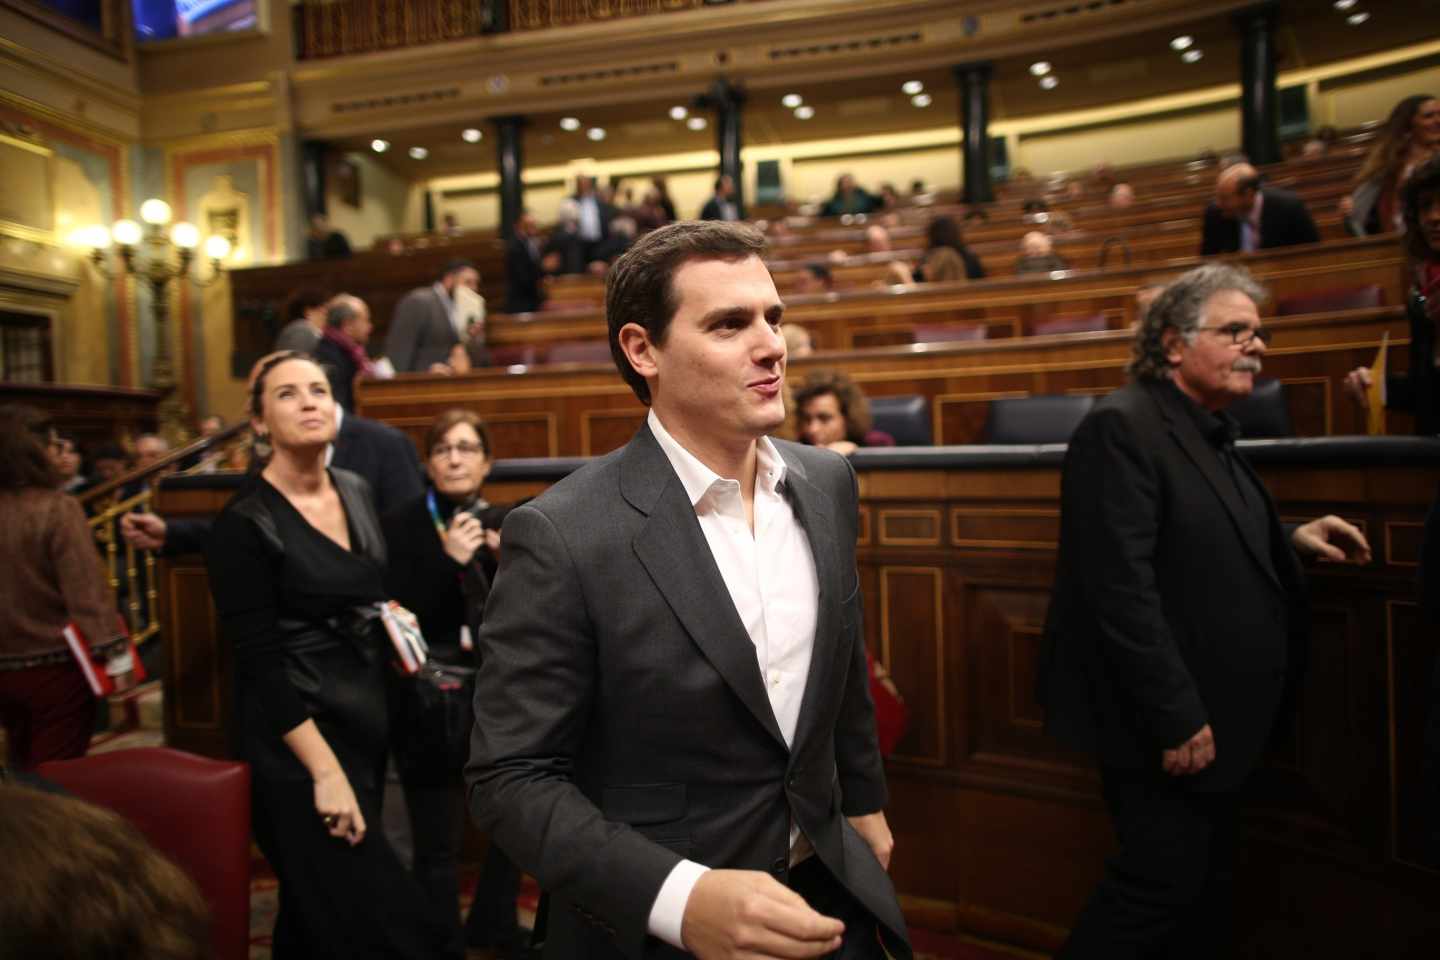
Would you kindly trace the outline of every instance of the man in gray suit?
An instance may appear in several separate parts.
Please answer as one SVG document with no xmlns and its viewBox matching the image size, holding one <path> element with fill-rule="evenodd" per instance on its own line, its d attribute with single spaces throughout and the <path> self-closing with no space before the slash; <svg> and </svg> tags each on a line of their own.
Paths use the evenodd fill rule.
<svg viewBox="0 0 1440 960">
<path fill-rule="evenodd" d="M 478 294 L 479 272 L 471 261 L 454 260 L 445 265 L 439 278 L 432 284 L 411 290 L 397 303 L 386 340 L 386 354 L 397 372 L 452 372 L 450 364 L 453 348 L 467 340 L 470 331 L 457 324 L 456 317 L 457 288 L 463 288 Z"/>
<path fill-rule="evenodd" d="M 785 346 L 779 327 L 783 306 L 763 261 L 764 235 L 744 224 L 688 221 L 652 231 L 617 261 L 608 277 L 606 309 L 612 353 L 622 375 L 651 412 L 628 446 L 592 462 L 507 517 L 501 565 L 485 612 L 468 784 L 473 818 L 551 897 L 546 957 L 821 956 L 910 956 L 905 927 L 886 869 L 893 844 L 883 811 L 887 796 L 869 695 L 856 565 L 857 484 L 848 462 L 833 453 L 766 437 L 784 421 Z"/>
</svg>

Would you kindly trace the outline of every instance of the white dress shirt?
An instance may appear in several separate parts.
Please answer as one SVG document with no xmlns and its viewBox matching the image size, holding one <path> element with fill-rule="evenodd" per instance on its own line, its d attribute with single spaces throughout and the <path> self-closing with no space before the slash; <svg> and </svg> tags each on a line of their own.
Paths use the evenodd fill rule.
<svg viewBox="0 0 1440 960">
<path fill-rule="evenodd" d="M 787 467 L 770 439 L 762 437 L 757 443 L 757 463 L 753 497 L 754 531 L 749 526 L 738 480 L 719 477 L 670 436 L 653 409 L 646 422 L 684 487 L 734 606 L 753 646 L 773 714 L 788 747 L 793 743 L 813 649 L 818 610 L 818 581 L 809 541 L 782 489 Z M 695 884 L 708 867 L 686 859 L 674 868 L 660 889 L 649 916 L 648 932 L 682 950 L 681 930 L 685 906 Z M 792 864 L 809 848 L 793 820 L 790 829 Z"/>
</svg>

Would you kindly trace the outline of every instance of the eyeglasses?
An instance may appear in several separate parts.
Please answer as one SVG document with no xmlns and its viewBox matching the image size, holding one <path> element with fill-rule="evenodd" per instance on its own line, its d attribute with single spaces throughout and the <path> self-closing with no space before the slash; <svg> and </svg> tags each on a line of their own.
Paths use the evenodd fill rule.
<svg viewBox="0 0 1440 960">
<path fill-rule="evenodd" d="M 459 443 L 457 444 L 439 444 L 431 449 L 431 458 L 444 458 L 449 456 L 452 451 L 457 453 L 464 457 L 472 457 L 485 454 L 483 446 L 467 443 Z"/>
<path fill-rule="evenodd" d="M 1253 327 L 1241 322 L 1233 322 L 1216 328 L 1211 328 L 1215 333 L 1229 337 L 1234 345 L 1245 346 L 1255 339 L 1259 339 L 1264 346 L 1269 347 L 1273 337 L 1273 331 L 1264 327 Z"/>
</svg>

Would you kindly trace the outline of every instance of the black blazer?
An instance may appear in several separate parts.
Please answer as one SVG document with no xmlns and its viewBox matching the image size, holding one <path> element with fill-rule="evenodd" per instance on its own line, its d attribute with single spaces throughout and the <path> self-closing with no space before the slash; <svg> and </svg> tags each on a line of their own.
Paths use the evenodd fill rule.
<svg viewBox="0 0 1440 960">
<path fill-rule="evenodd" d="M 783 881 L 788 873 L 789 825 L 793 816 L 825 865 L 874 916 L 892 956 L 910 957 L 906 930 L 889 877 L 846 817 L 879 811 L 887 796 L 868 686 L 855 551 L 858 516 L 855 474 L 845 459 L 828 451 L 775 440 L 787 467 L 785 488 L 814 555 L 820 599 L 812 659 L 792 748 L 787 748 L 769 702 L 753 650 L 683 486 L 647 426 L 625 448 L 593 461 L 507 516 L 500 566 L 485 613 L 471 755 L 466 771 L 472 817 L 551 895 L 546 958 L 679 957 L 681 953 L 646 934 L 649 912 L 665 878 L 683 857 L 715 867 L 769 871 Z"/>
<path fill-rule="evenodd" d="M 359 372 L 359 367 L 349 353 L 334 342 L 322 337 L 312 353 L 316 361 L 326 373 L 334 400 L 348 412 L 354 410 L 354 382 Z"/>
<path fill-rule="evenodd" d="M 508 241 L 506 251 L 506 286 L 505 309 L 507 313 L 531 312 L 539 309 L 547 296 L 542 284 L 543 270 L 538 253 L 525 238 L 515 236 Z"/>
<path fill-rule="evenodd" d="M 1038 686 L 1049 732 L 1073 746 L 1094 752 L 1103 766 L 1159 769 L 1162 750 L 1180 745 L 1208 722 L 1214 731 L 1217 756 L 1209 769 L 1185 781 L 1198 790 L 1229 790 L 1239 787 L 1259 762 L 1287 688 L 1304 666 L 1306 616 L 1301 567 L 1267 494 L 1264 499 L 1266 538 L 1248 534 L 1234 483 L 1177 389 L 1167 382 L 1137 382 L 1106 396 L 1082 422 L 1069 443 L 1062 476 L 1061 536 L 1056 577 L 1043 642 Z M 1236 453 L 1237 465 L 1263 494 L 1264 488 L 1244 458 Z"/>
<path fill-rule="evenodd" d="M 1405 373 L 1386 376 L 1386 407 L 1390 409 L 1409 410 L 1415 414 L 1415 433 L 1422 435 L 1434 435 L 1440 432 L 1440 401 L 1436 394 L 1440 387 L 1440 381 L 1433 359 L 1435 351 L 1435 321 L 1430 318 L 1428 299 L 1412 288 L 1407 304 L 1407 315 L 1410 322 L 1410 369 Z"/>
<path fill-rule="evenodd" d="M 1263 199 L 1258 248 L 1264 249 L 1319 242 L 1318 231 L 1303 200 L 1294 193 L 1276 188 L 1262 188 Z M 1240 251 L 1240 222 L 1224 216 L 1215 202 L 1211 201 L 1205 209 L 1201 250 L 1201 256 Z"/>
<path fill-rule="evenodd" d="M 376 511 L 382 515 L 401 504 L 424 494 L 424 475 L 415 446 L 405 434 L 390 425 L 356 415 L 346 410 L 337 438 L 332 465 L 357 473 L 370 483 Z"/>
</svg>

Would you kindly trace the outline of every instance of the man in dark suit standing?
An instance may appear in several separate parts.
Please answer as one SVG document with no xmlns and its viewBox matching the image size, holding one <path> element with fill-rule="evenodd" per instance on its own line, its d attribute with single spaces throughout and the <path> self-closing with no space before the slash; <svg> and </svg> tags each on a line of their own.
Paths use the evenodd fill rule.
<svg viewBox="0 0 1440 960">
<path fill-rule="evenodd" d="M 468 783 L 473 818 L 551 895 L 546 957 L 809 956 L 877 957 L 910 955 L 905 928 L 886 869 L 893 844 L 883 811 L 887 796 L 868 687 L 855 558 L 858 490 L 849 462 L 831 453 L 766 437 L 784 422 L 785 346 L 778 328 L 783 308 L 763 259 L 764 235 L 739 224 L 685 222 L 657 229 L 618 260 L 607 279 L 607 319 L 615 364 L 651 413 L 630 444 L 585 466 L 506 518 L 504 549 L 485 617 Z"/>
<path fill-rule="evenodd" d="M 478 300 L 479 274 L 474 264 L 465 260 L 453 260 L 445 264 L 435 283 L 411 290 L 397 304 L 386 339 L 385 351 L 396 372 L 426 372 L 449 373 L 453 348 L 469 341 L 471 322 L 483 322 L 483 300 L 480 300 L 479 317 L 472 316 L 477 308 L 465 309 L 465 304 Z"/>
<path fill-rule="evenodd" d="M 1338 517 L 1326 516 L 1286 532 L 1259 477 L 1233 446 L 1239 429 L 1223 408 L 1251 392 L 1269 338 L 1256 310 L 1265 293 L 1243 270 L 1217 263 L 1192 270 L 1167 287 L 1146 313 L 1137 332 L 1131 383 L 1102 400 L 1078 427 L 1069 444 L 1063 471 L 1060 552 L 1039 671 L 1047 729 L 1070 745 L 1095 753 L 1120 846 L 1058 958 L 1229 957 L 1230 870 L 1241 787 L 1259 763 L 1286 691 L 1304 666 L 1306 617 L 1300 556 L 1368 563 L 1369 549 L 1361 532 Z"/>
<path fill-rule="evenodd" d="M 739 206 L 734 200 L 734 183 L 729 175 L 721 175 L 715 180 L 713 196 L 703 206 L 698 219 L 707 220 L 736 221 L 741 217 Z"/>
<path fill-rule="evenodd" d="M 509 313 L 533 312 L 539 309 L 548 296 L 543 284 L 544 271 L 538 233 L 534 216 L 529 210 L 523 210 L 514 223 L 513 235 L 507 243 L 506 256 L 506 288 L 505 311 Z"/>
<path fill-rule="evenodd" d="M 1274 188 L 1262 188 L 1259 172 L 1249 163 L 1240 162 L 1225 168 L 1217 180 L 1215 199 L 1208 204 L 1205 212 L 1200 255 L 1205 256 L 1219 253 L 1242 252 L 1320 242 L 1318 231 L 1303 200 L 1291 192 Z"/>
</svg>

